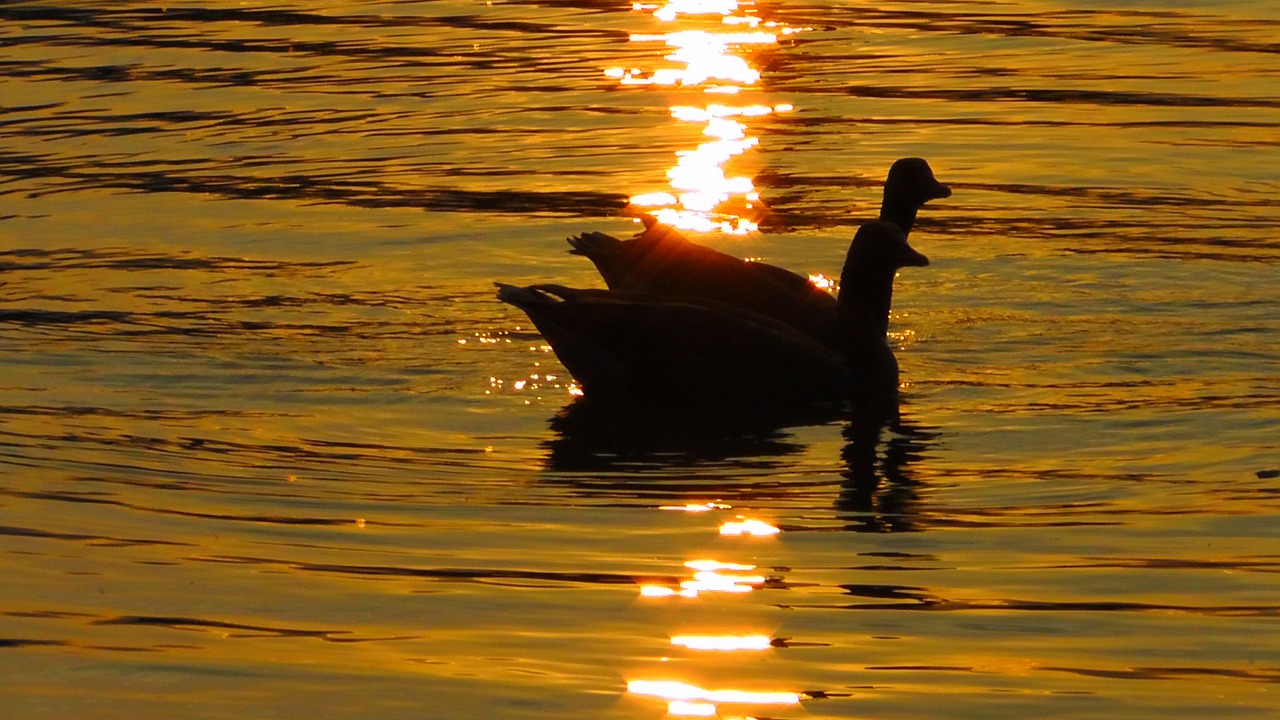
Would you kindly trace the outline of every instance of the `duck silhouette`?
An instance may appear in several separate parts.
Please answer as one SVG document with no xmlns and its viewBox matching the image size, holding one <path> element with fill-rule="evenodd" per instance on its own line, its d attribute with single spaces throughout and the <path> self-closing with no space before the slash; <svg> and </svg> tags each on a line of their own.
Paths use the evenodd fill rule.
<svg viewBox="0 0 1280 720">
<path fill-rule="evenodd" d="M 589 399 L 666 401 L 719 399 L 733 402 L 787 404 L 848 398 L 851 394 L 896 395 L 899 368 L 886 337 L 894 277 L 901 267 L 928 265 L 927 258 L 910 247 L 901 228 L 892 222 L 874 221 L 861 226 L 851 243 L 841 275 L 843 289 L 830 308 L 817 309 L 802 330 L 769 314 L 704 297 L 672 296 L 637 291 L 571 288 L 549 284 L 520 287 L 498 283 L 498 299 L 524 310 Z"/>
<path fill-rule="evenodd" d="M 813 284 L 807 277 L 767 263 L 746 261 L 690 241 L 677 230 L 646 215 L 644 231 L 626 241 L 595 231 L 568 238 L 572 253 L 590 258 L 610 289 L 650 293 L 664 296 L 701 298 L 760 313 L 807 331 L 812 313 L 833 309 L 836 299 Z M 923 158 L 902 158 L 892 164 L 885 183 L 879 219 L 897 225 L 905 236 L 911 232 L 919 209 L 930 200 L 949 197 L 952 191 L 936 179 L 930 166 Z"/>
</svg>

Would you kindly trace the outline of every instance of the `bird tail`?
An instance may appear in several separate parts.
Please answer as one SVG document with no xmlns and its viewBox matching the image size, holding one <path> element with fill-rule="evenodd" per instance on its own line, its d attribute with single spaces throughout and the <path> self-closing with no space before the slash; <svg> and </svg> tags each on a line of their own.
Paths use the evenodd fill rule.
<svg viewBox="0 0 1280 720">
<path fill-rule="evenodd" d="M 499 300 L 525 310 L 535 306 L 544 306 L 558 303 L 584 296 L 603 294 L 608 291 L 596 291 L 575 289 L 555 284 L 540 284 L 523 287 L 497 282 L 498 291 L 497 296 Z"/>
<path fill-rule="evenodd" d="M 622 241 L 612 236 L 599 232 L 593 231 L 566 238 L 571 247 L 570 254 L 580 255 L 588 257 L 596 257 L 614 252 Z"/>
<path fill-rule="evenodd" d="M 497 296 L 499 300 L 520 308 L 524 308 L 547 302 L 549 299 L 535 287 L 521 287 L 498 282 L 494 284 L 498 287 Z"/>
</svg>

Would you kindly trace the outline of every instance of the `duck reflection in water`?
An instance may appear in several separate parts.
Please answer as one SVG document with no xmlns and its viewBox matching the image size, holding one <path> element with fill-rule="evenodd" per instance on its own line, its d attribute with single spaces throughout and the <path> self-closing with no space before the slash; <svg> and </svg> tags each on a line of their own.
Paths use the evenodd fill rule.
<svg viewBox="0 0 1280 720">
<path fill-rule="evenodd" d="M 595 401 L 584 397 L 570 402 L 549 421 L 555 436 L 547 442 L 547 470 L 554 472 L 600 472 L 654 468 L 690 467 L 727 462 L 756 468 L 777 466 L 783 458 L 802 453 L 805 447 L 790 435 L 789 428 L 837 423 L 845 415 L 846 409 L 830 405 L 788 406 L 745 409 L 738 406 L 697 407 L 686 404 L 654 403 L 621 404 Z"/>
<path fill-rule="evenodd" d="M 561 410 L 549 423 L 557 435 L 546 442 L 548 481 L 570 485 L 585 495 L 646 492 L 673 502 L 717 497 L 732 501 L 735 490 L 724 479 L 700 481 L 696 473 L 697 466 L 720 466 L 754 471 L 783 467 L 786 457 L 801 454 L 805 447 L 790 434 L 792 428 L 821 425 L 841 428 L 840 485 L 834 504 L 848 531 L 881 533 L 918 530 L 918 495 L 912 465 L 925 458 L 939 436 L 938 430 L 900 416 L 896 398 L 887 402 L 853 402 L 838 406 L 780 409 L 753 414 L 730 410 L 710 411 L 678 406 L 645 404 L 625 407 L 578 398 Z M 668 472 L 674 468 L 693 468 L 695 474 Z"/>
<path fill-rule="evenodd" d="M 926 457 L 929 449 L 936 443 L 941 433 L 935 428 L 927 427 L 896 414 L 892 420 L 865 414 L 851 414 L 843 432 L 844 445 L 841 451 L 844 467 L 840 494 L 834 505 L 847 523 L 844 529 L 860 532 L 902 532 L 919 530 L 918 483 L 913 476 L 912 465 Z M 886 439 L 885 430 L 892 432 Z"/>
</svg>

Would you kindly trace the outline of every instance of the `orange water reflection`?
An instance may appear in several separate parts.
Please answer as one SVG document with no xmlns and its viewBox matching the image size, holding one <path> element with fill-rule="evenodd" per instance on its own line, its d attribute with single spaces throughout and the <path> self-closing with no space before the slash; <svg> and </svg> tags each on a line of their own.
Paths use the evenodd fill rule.
<svg viewBox="0 0 1280 720">
<path fill-rule="evenodd" d="M 737 536 L 744 535 L 762 537 L 777 535 L 781 532 L 780 528 L 761 520 L 748 518 L 740 518 L 740 519 L 723 523 L 720 528 L 720 534 L 726 536 Z"/>
<path fill-rule="evenodd" d="M 683 581 L 676 587 L 666 585 L 646 584 L 640 586 L 641 595 L 645 597 L 667 597 L 676 596 L 694 598 L 705 592 L 736 593 L 748 593 L 766 582 L 766 577 L 752 572 L 757 566 L 744 564 L 726 563 L 708 559 L 686 561 L 685 566 L 695 571 L 691 579 Z"/>
<path fill-rule="evenodd" d="M 759 707 L 793 706 L 813 696 L 787 691 L 732 688 L 709 688 L 675 677 L 668 668 L 659 675 L 629 679 L 627 689 L 630 694 L 665 701 L 668 717 L 714 717 L 726 720 L 752 720 L 752 712 Z M 649 598 L 699 598 L 705 593 L 747 594 L 767 583 L 770 579 L 757 571 L 757 565 L 703 558 L 685 562 L 683 566 L 692 572 L 692 578 L 673 583 L 640 585 L 641 596 Z M 671 646 L 704 654 L 704 662 L 719 664 L 720 659 L 731 653 L 750 653 L 755 656 L 783 645 L 770 635 L 756 631 L 712 634 L 675 634 L 670 637 Z M 776 526 L 744 514 L 735 514 L 734 519 L 719 523 L 717 532 L 722 536 L 773 537 L 782 531 Z M 680 505 L 661 505 L 658 510 L 697 514 L 734 509 L 731 505 L 717 501 L 691 502 Z"/>
<path fill-rule="evenodd" d="M 718 715 L 718 705 L 798 705 L 802 698 L 802 694 L 785 691 L 764 691 L 733 689 L 708 689 L 689 683 L 671 680 L 640 680 L 628 681 L 628 691 L 637 695 L 660 698 L 668 701 L 668 713 L 673 716 L 711 717 Z"/>
<path fill-rule="evenodd" d="M 676 165 L 667 172 L 670 189 L 639 194 L 630 198 L 632 211 L 654 215 L 662 222 L 686 230 L 743 234 L 756 230 L 761 213 L 760 199 L 750 176 L 729 174 L 726 164 L 759 144 L 748 123 L 753 119 L 792 110 L 792 105 L 751 102 L 745 95 L 759 94 L 760 71 L 752 65 L 752 53 L 778 43 L 780 36 L 802 31 L 758 17 L 753 3 L 734 0 L 672 0 L 663 5 L 634 3 L 633 10 L 650 13 L 660 23 L 673 26 L 669 32 L 630 35 L 631 42 L 662 43 L 670 50 L 663 58 L 672 64 L 648 71 L 638 68 L 611 67 L 604 72 L 624 86 L 651 86 L 699 90 L 718 99 L 714 102 L 671 105 L 671 115 L 677 122 L 698 125 L 706 139 L 691 150 L 678 151 Z M 728 100 L 741 97 L 740 103 Z"/>
<path fill-rule="evenodd" d="M 713 501 L 702 503 L 687 503 L 683 505 L 658 506 L 660 510 L 671 511 L 677 511 L 695 513 L 701 513 L 716 510 L 731 509 L 730 505 Z"/>
<path fill-rule="evenodd" d="M 765 650 L 772 647 L 772 638 L 767 635 L 752 634 L 754 635 L 678 635 L 671 638 L 671 644 L 693 650 L 730 652 L 754 650 Z"/>
</svg>

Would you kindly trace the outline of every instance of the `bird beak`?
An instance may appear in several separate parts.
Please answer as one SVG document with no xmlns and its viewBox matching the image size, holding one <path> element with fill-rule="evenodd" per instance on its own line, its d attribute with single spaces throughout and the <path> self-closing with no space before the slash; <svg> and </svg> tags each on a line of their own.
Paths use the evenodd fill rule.
<svg viewBox="0 0 1280 720">
<path fill-rule="evenodd" d="M 936 183 L 936 186 L 931 194 L 930 193 L 929 199 L 942 199 L 950 197 L 952 193 L 951 189 L 947 185 L 940 183 Z"/>
<path fill-rule="evenodd" d="M 901 261 L 902 267 L 924 267 L 930 264 L 929 258 L 915 250 L 908 245 L 904 251 Z"/>
</svg>

